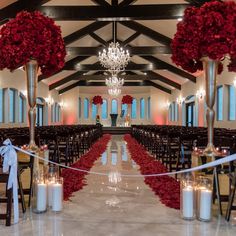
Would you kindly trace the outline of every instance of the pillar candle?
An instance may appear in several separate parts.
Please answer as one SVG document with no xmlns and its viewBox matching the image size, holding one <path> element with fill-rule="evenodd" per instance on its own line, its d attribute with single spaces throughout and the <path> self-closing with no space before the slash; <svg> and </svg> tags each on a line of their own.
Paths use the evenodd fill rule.
<svg viewBox="0 0 236 236">
<path fill-rule="evenodd" d="M 200 189 L 200 207 L 199 216 L 201 220 L 205 220 L 207 221 L 211 219 L 211 214 L 212 198 L 212 191 L 206 189 L 202 189 L 201 191 Z"/>
<path fill-rule="evenodd" d="M 183 188 L 182 193 L 182 213 L 184 218 L 193 218 L 194 216 L 194 191 L 192 187 L 190 186 L 186 186 L 188 187 Z"/>
<path fill-rule="evenodd" d="M 58 183 L 56 183 L 52 185 L 52 211 L 61 211 L 62 209 L 62 205 L 63 201 L 62 196 L 63 198 L 63 189 L 62 184 Z"/>
<path fill-rule="evenodd" d="M 48 206 L 51 207 L 52 205 L 52 197 L 53 185 L 56 183 L 54 182 L 56 181 L 53 180 L 49 181 L 47 185 L 48 189 Z"/>
<path fill-rule="evenodd" d="M 47 185 L 43 183 L 38 183 L 37 186 L 37 211 L 41 212 L 46 211 L 47 203 Z"/>
</svg>

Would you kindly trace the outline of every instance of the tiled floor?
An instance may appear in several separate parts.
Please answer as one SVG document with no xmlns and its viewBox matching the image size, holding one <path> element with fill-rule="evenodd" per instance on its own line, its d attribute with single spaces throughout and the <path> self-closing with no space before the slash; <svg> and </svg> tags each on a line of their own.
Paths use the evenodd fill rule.
<svg viewBox="0 0 236 236">
<path fill-rule="evenodd" d="M 130 158 L 124 141 L 122 141 L 122 136 L 113 136 L 111 141 L 108 146 L 107 150 L 97 162 L 92 169 L 92 171 L 110 173 L 109 177 L 91 175 L 87 176 L 88 184 L 84 189 L 74 194 L 74 197 L 68 202 L 64 202 L 64 209 L 62 213 L 56 214 L 49 212 L 39 215 L 29 212 L 23 216 L 21 214 L 21 220 L 19 224 L 6 228 L 2 220 L 0 226 L 0 235 L 22 235 L 26 236 L 31 235 L 43 236 L 50 235 L 57 236 L 61 235 L 110 236 L 118 235 L 123 236 L 133 236 L 164 235 L 187 236 L 197 235 L 206 236 L 213 235 L 217 236 L 226 235 L 228 236 L 236 234 L 236 219 L 234 214 L 230 223 L 226 223 L 223 217 L 217 218 L 215 210 L 213 220 L 209 223 L 205 223 L 195 220 L 190 222 L 182 220 L 179 215 L 179 211 L 168 208 L 161 204 L 158 199 L 144 182 L 142 177 L 138 178 L 124 178 L 119 176 L 119 173 L 127 174 L 138 174 L 138 167 Z"/>
</svg>

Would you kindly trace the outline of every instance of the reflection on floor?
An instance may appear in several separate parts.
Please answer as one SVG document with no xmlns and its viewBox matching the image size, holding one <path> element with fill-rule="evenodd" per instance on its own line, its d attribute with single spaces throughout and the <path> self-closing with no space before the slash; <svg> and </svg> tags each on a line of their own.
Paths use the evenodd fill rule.
<svg viewBox="0 0 236 236">
<path fill-rule="evenodd" d="M 236 229 L 234 215 L 232 217 L 232 222 L 227 224 L 222 216 L 222 219 L 214 217 L 212 223 L 202 223 L 196 220 L 190 222 L 180 219 L 178 210 L 168 208 L 161 204 L 158 199 L 144 182 L 142 177 L 136 178 L 124 178 L 119 174 L 139 174 L 138 167 L 131 159 L 127 151 L 126 145 L 121 136 L 113 136 L 111 141 L 108 145 L 107 150 L 95 164 L 91 171 L 109 173 L 109 176 L 103 176 L 87 175 L 87 181 L 88 185 L 82 190 L 74 194 L 70 201 L 64 203 L 64 209 L 62 213 L 56 214 L 50 212 L 40 215 L 28 212 L 25 216 L 22 216 L 20 223 L 9 228 L 5 227 L 2 220 L 0 224 L 0 235 L 38 235 L 42 236 L 51 235 L 55 236 L 64 235 L 107 236 L 121 235 L 119 236 L 133 235 L 137 236 L 160 235 L 190 236 L 195 235 L 207 236 L 212 235 L 218 236 L 225 235 L 235 235 Z"/>
</svg>

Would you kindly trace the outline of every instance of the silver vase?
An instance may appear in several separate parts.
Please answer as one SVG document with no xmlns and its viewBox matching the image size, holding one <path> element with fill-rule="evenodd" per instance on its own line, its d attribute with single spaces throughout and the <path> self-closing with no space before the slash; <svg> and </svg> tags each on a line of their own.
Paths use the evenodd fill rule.
<svg viewBox="0 0 236 236">
<path fill-rule="evenodd" d="M 36 112 L 36 101 L 37 93 L 38 73 L 38 64 L 36 60 L 30 60 L 29 62 L 25 64 L 26 75 L 27 79 L 27 89 L 29 109 L 28 113 L 29 123 L 30 140 L 29 145 L 30 150 L 35 151 L 38 149 L 38 148 L 35 143 L 35 132 Z"/>
<path fill-rule="evenodd" d="M 216 156 L 218 153 L 214 146 L 213 141 L 214 143 L 214 127 L 215 113 L 214 108 L 216 92 L 216 78 L 218 71 L 218 69 L 219 61 L 213 60 L 207 57 L 203 57 L 205 58 L 202 58 L 203 66 L 205 75 L 205 79 L 206 87 L 205 85 L 206 93 L 206 100 L 207 110 L 206 117 L 208 132 L 208 143 L 206 148 L 203 153 L 207 156 Z"/>
</svg>

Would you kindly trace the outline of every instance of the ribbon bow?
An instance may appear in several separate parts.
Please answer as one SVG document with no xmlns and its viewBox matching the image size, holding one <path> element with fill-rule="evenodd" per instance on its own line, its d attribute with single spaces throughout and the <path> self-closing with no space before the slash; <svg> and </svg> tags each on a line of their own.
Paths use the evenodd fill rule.
<svg viewBox="0 0 236 236">
<path fill-rule="evenodd" d="M 18 196 L 18 188 L 17 171 L 18 173 L 17 164 L 18 164 L 17 159 L 17 154 L 15 150 L 12 145 L 11 141 L 8 139 L 7 139 L 3 142 L 4 146 L 0 147 L 0 155 L 4 158 L 3 163 L 3 173 L 8 173 L 9 171 L 9 176 L 8 180 L 7 189 L 13 189 L 13 195 L 14 213 L 14 223 L 18 223 L 19 219 L 19 215 Z"/>
</svg>

